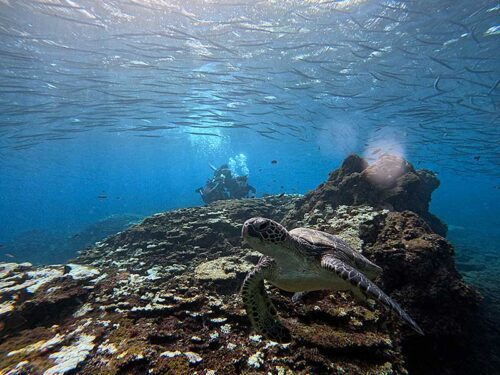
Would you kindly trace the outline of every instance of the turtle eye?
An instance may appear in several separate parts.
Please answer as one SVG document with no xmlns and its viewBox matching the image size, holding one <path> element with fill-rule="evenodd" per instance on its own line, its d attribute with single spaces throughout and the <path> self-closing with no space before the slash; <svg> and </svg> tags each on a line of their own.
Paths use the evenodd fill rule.
<svg viewBox="0 0 500 375">
<path fill-rule="evenodd" d="M 266 221 L 262 223 L 259 226 L 259 230 L 263 230 L 267 228 L 269 226 L 269 222 Z"/>
</svg>

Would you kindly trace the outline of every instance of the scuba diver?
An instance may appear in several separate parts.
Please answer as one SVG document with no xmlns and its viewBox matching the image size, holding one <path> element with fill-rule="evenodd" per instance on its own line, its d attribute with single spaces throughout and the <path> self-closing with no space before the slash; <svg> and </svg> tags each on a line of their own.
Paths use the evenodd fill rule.
<svg viewBox="0 0 500 375">
<path fill-rule="evenodd" d="M 211 180 L 208 180 L 205 186 L 195 190 L 201 195 L 202 200 L 207 204 L 214 201 L 219 200 L 228 199 L 223 187 L 219 182 L 215 182 Z"/>
<path fill-rule="evenodd" d="M 250 197 L 254 197 L 256 192 L 255 188 L 248 184 L 247 180 L 247 176 L 238 176 L 234 177 L 227 164 L 225 164 L 217 168 L 209 164 L 214 173 L 213 178 L 208 180 L 204 187 L 197 188 L 195 191 L 200 194 L 203 201 L 207 204 L 217 200 L 232 199 L 238 199 Z"/>
<path fill-rule="evenodd" d="M 231 179 L 227 181 L 227 188 L 229 191 L 231 198 L 239 199 L 241 198 L 254 197 L 256 192 L 255 188 L 248 184 L 247 180 L 247 176 L 238 176 L 238 177 Z"/>
</svg>

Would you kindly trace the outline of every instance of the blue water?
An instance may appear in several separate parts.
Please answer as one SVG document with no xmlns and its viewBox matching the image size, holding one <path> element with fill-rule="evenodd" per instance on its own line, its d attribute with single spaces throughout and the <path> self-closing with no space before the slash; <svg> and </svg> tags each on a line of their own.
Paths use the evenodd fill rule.
<svg viewBox="0 0 500 375">
<path fill-rule="evenodd" d="M 161 139 L 139 140 L 115 135 L 107 138 L 86 135 L 77 139 L 62 143 L 56 148 L 48 143 L 24 152 L 21 159 L 12 161 L 2 173 L 0 211 L 0 237 L 4 243 L 30 230 L 55 231 L 63 238 L 84 230 L 87 226 L 112 215 L 132 213 L 144 216 L 171 209 L 204 204 L 195 190 L 213 175 L 208 163 L 218 166 L 228 162 L 230 158 L 242 154 L 246 156 L 250 182 L 257 190 L 257 195 L 287 193 L 305 193 L 327 179 L 328 173 L 339 166 L 342 155 L 324 151 L 315 144 L 277 143 L 255 139 L 225 140 L 215 146 L 211 139 L 172 143 L 167 148 Z M 418 168 L 428 168 L 438 173 L 442 185 L 433 194 L 431 210 L 450 225 L 451 231 L 457 230 L 481 237 L 491 233 L 492 239 L 499 235 L 500 220 L 498 216 L 500 191 L 496 186 L 497 180 L 489 176 L 457 176 L 434 164 L 419 164 Z M 491 247 L 498 251 L 497 242 L 491 242 Z M 68 257 L 74 255 L 70 253 L 63 256 Z M 3 249 L 10 254 L 15 252 Z"/>
<path fill-rule="evenodd" d="M 136 140 L 128 137 L 114 136 L 107 138 L 86 136 L 62 144 L 56 148 L 46 145 L 25 152 L 23 156 L 38 162 L 32 166 L 28 160 L 23 163 L 16 161 L 3 173 L 2 184 L 1 219 L 4 224 L 1 229 L 1 236 L 7 239 L 22 231 L 34 228 L 64 227 L 69 231 L 76 231 L 86 225 L 113 214 L 133 212 L 145 215 L 168 209 L 204 204 L 195 189 L 203 185 L 213 174 L 208 163 L 218 166 L 228 162 L 229 158 L 241 154 L 246 155 L 250 181 L 257 189 L 257 196 L 284 192 L 302 193 L 314 187 L 327 177 L 328 172 L 338 164 L 339 160 L 320 153 L 313 145 L 282 145 L 278 147 L 272 142 L 265 144 L 261 142 L 258 154 L 254 150 L 254 143 L 241 141 L 237 143 L 224 140 L 220 148 L 203 139 L 172 143 L 167 146 L 160 140 Z M 100 194 L 105 194 L 107 199 L 99 199 Z M 272 159 L 277 160 L 278 164 L 271 164 Z M 313 164 L 315 168 L 307 167 Z"/>
</svg>

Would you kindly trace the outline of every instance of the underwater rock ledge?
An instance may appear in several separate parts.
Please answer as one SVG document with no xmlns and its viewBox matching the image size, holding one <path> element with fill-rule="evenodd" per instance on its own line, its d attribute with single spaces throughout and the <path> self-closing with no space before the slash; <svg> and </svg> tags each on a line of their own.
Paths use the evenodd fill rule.
<svg viewBox="0 0 500 375">
<path fill-rule="evenodd" d="M 357 156 L 349 156 L 340 169 L 331 173 L 327 182 L 305 196 L 285 195 L 254 199 L 219 201 L 207 206 L 182 209 L 158 214 L 81 252 L 72 264 L 35 267 L 29 264 L 0 263 L 0 374 L 80 373 L 85 374 L 217 374 L 260 373 L 287 374 L 301 373 L 328 374 L 400 374 L 465 373 L 462 348 L 473 331 L 479 295 L 465 283 L 455 268 L 452 246 L 438 233 L 445 234 L 445 225 L 428 212 L 430 194 L 440 184 L 431 172 L 415 170 L 408 162 L 394 156 L 384 156 L 371 166 Z M 420 337 L 379 305 L 360 306 L 347 292 L 311 292 L 302 303 L 292 303 L 290 294 L 269 286 L 269 292 L 284 322 L 296 337 L 290 344 L 277 344 L 254 334 L 242 306 L 239 290 L 246 273 L 259 258 L 258 254 L 242 244 L 240 238 L 241 223 L 253 216 L 269 217 L 290 227 L 305 226 L 337 234 L 385 270 L 377 282 L 415 318 L 427 335 Z"/>
</svg>

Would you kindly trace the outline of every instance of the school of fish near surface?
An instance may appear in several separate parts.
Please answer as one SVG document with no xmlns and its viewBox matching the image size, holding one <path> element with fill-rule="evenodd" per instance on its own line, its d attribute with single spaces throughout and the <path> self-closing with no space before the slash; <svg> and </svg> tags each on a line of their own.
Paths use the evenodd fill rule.
<svg viewBox="0 0 500 375">
<path fill-rule="evenodd" d="M 499 18 L 500 6 L 494 1 L 395 1 L 329 0 L 289 1 L 209 0 L 89 1 L 82 3 L 69 0 L 5 0 L 0 2 L 0 156 L 31 148 L 45 142 L 61 142 L 78 137 L 81 132 L 118 132 L 140 137 L 182 141 L 183 137 L 229 137 L 236 132 L 252 132 L 269 141 L 292 139 L 305 142 L 338 134 L 357 138 L 356 148 L 344 152 L 363 151 L 374 157 L 381 152 L 379 143 L 389 152 L 401 146 L 419 162 L 434 161 L 438 155 L 442 166 L 464 174 L 478 173 L 499 176 L 500 135 L 498 102 L 500 93 Z M 347 117 L 352 125 L 348 129 L 336 126 Z"/>
</svg>

